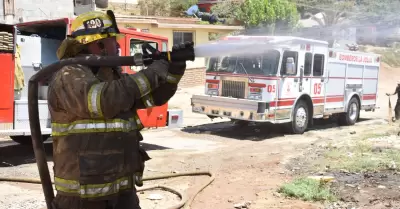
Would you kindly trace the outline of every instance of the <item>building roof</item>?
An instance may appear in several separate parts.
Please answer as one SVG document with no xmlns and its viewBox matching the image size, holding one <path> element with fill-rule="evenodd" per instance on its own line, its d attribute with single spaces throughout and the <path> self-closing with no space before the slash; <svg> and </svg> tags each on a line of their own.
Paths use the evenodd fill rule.
<svg viewBox="0 0 400 209">
<path fill-rule="evenodd" d="M 185 29 L 189 29 L 202 28 L 206 29 L 229 30 L 242 30 L 245 28 L 242 26 L 216 25 L 210 24 L 199 24 L 202 22 L 200 18 L 193 18 L 171 17 L 166 17 L 144 16 L 122 15 L 116 15 L 116 19 L 118 23 L 124 23 L 151 24 L 159 28 L 168 28 Z"/>
</svg>

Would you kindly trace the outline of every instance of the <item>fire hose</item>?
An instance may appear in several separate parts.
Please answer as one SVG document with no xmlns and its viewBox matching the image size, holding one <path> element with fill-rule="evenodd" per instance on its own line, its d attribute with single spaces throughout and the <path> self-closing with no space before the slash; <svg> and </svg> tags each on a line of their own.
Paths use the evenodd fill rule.
<svg viewBox="0 0 400 209">
<path fill-rule="evenodd" d="M 181 199 L 179 203 L 169 207 L 166 209 L 179 209 L 183 207 L 190 208 L 193 201 L 196 196 L 205 188 L 215 180 L 215 176 L 211 172 L 205 171 L 201 171 L 197 172 L 189 172 L 174 174 L 161 175 L 157 176 L 146 177 L 141 180 L 144 181 L 148 181 L 178 177 L 187 176 L 194 176 L 207 175 L 211 178 L 204 184 L 196 190 L 194 194 L 189 199 L 187 195 L 181 193 L 175 189 L 167 186 L 161 185 L 153 185 L 145 187 L 139 188 L 135 191 L 140 192 L 149 190 L 160 189 L 170 192 L 176 195 Z M 43 184 L 39 179 L 19 178 L 7 177 L 0 177 L 0 181 L 15 182 L 35 184 Z M 55 182 L 50 182 L 53 184 Z"/>
<path fill-rule="evenodd" d="M 50 79 L 53 75 L 56 72 L 64 66 L 77 64 L 94 67 L 105 67 L 128 66 L 138 66 L 150 64 L 153 60 L 160 59 L 164 59 L 170 61 L 195 61 L 194 53 L 174 53 L 174 51 L 170 52 L 159 52 L 151 48 L 149 44 L 144 44 L 143 49 L 144 54 L 136 54 L 133 56 L 102 56 L 92 55 L 84 57 L 79 57 L 64 59 L 49 65 L 39 71 L 29 79 L 28 88 L 28 106 L 29 118 L 33 148 L 39 172 L 40 180 L 16 179 L 12 179 L 2 178 L 3 181 L 17 181 L 29 183 L 41 183 L 44 194 L 46 203 L 48 209 L 52 209 L 51 204 L 54 198 L 54 192 L 47 163 L 42 136 L 39 118 L 38 101 L 38 83 L 42 81 Z M 160 188 L 177 194 L 181 199 L 181 203 L 169 209 L 181 208 L 183 205 L 189 206 L 197 194 L 200 192 L 214 180 L 214 176 L 209 172 L 196 172 L 191 173 L 168 175 L 148 178 L 142 180 L 151 180 L 191 175 L 208 175 L 211 177 L 209 182 L 208 182 L 197 191 L 189 200 L 186 196 L 171 188 L 164 186 L 158 185 L 140 189 L 137 191 L 142 191 L 151 189 Z M 146 49 L 153 53 L 149 54 Z"/>
</svg>

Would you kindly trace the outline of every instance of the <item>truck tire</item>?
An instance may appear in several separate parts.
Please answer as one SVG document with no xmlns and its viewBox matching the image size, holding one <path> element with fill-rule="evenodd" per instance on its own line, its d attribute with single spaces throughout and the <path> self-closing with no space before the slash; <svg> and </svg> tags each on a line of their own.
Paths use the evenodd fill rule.
<svg viewBox="0 0 400 209">
<path fill-rule="evenodd" d="M 348 112 L 340 114 L 338 120 L 339 125 L 347 126 L 354 125 L 357 121 L 359 119 L 360 109 L 360 105 L 357 99 L 358 98 L 352 97 L 348 104 L 347 111 Z"/>
<path fill-rule="evenodd" d="M 10 137 L 13 141 L 22 145 L 32 145 L 32 140 L 31 136 L 10 136 Z M 50 135 L 44 135 L 42 136 L 43 142 L 47 140 L 49 137 L 50 139 Z"/>
<path fill-rule="evenodd" d="M 305 101 L 301 100 L 299 101 L 298 101 L 294 109 L 292 117 L 292 122 L 290 123 L 290 127 L 289 131 L 294 134 L 302 134 L 307 130 L 309 121 L 309 113 L 308 106 Z"/>
</svg>

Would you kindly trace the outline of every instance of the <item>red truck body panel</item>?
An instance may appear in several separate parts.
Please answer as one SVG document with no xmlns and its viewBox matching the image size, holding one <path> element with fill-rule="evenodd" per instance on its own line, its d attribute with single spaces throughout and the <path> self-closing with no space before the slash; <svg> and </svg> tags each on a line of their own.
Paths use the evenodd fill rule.
<svg viewBox="0 0 400 209">
<path fill-rule="evenodd" d="M 13 123 L 14 119 L 14 66 L 15 68 L 14 59 L 14 55 L 10 53 L 0 53 L 0 63 L 2 63 L 2 70 L 0 70 L 0 90 L 1 94 L 0 105 L 0 123 Z M 120 32 L 126 36 L 119 40 L 121 51 L 121 56 L 130 56 L 130 40 L 133 39 L 155 42 L 158 44 L 158 50 L 162 50 L 162 43 L 168 43 L 168 38 L 161 36 L 141 32 L 134 29 L 120 28 Z M 144 126 L 148 128 L 153 127 L 165 127 L 167 122 L 167 116 L 168 104 L 163 104 L 165 105 L 146 109 L 141 109 L 137 111 L 140 118 Z M 38 21 L 26 22 L 15 25 L 19 28 L 23 28 L 27 26 L 38 25 L 45 25 L 50 27 L 55 25 L 59 25 L 63 22 L 68 25 L 67 34 L 69 34 L 72 19 L 68 18 Z M 123 69 L 125 73 L 131 74 L 136 73 L 127 66 L 124 66 Z"/>
</svg>

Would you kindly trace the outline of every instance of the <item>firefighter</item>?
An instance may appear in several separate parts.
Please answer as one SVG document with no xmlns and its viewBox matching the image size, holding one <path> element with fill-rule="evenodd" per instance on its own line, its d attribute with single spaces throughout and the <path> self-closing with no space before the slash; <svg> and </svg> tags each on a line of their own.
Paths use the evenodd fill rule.
<svg viewBox="0 0 400 209">
<path fill-rule="evenodd" d="M 397 86 L 393 94 L 388 93 L 386 94 L 387 96 L 396 95 L 397 93 L 398 97 L 394 111 L 395 111 L 395 119 L 396 121 L 400 119 L 400 80 L 398 81 L 397 82 Z"/>
<path fill-rule="evenodd" d="M 76 64 L 63 67 L 55 74 L 50 83 L 48 94 L 48 100 L 52 123 L 54 174 L 54 182 L 57 194 L 52 203 L 53 209 L 140 209 L 139 202 L 135 187 L 142 185 L 141 179 L 144 168 L 144 163 L 151 158 L 141 149 L 139 143 L 143 139 L 140 131 L 143 126 L 136 112 L 139 109 L 162 105 L 166 103 L 176 92 L 178 83 L 184 73 L 186 66 L 185 62 L 170 62 L 160 60 L 154 62 L 145 69 L 132 75 L 122 74 L 120 68 L 112 68 L 106 67 L 96 68 Z M 118 56 L 117 45 L 117 40 L 120 36 L 113 13 L 109 11 L 105 13 L 95 11 L 81 14 L 71 23 L 71 36 L 63 41 L 57 52 L 57 56 L 62 59 L 93 54 L 99 55 Z M 193 42 L 185 45 L 174 46 L 173 53 L 193 53 Z"/>
</svg>

